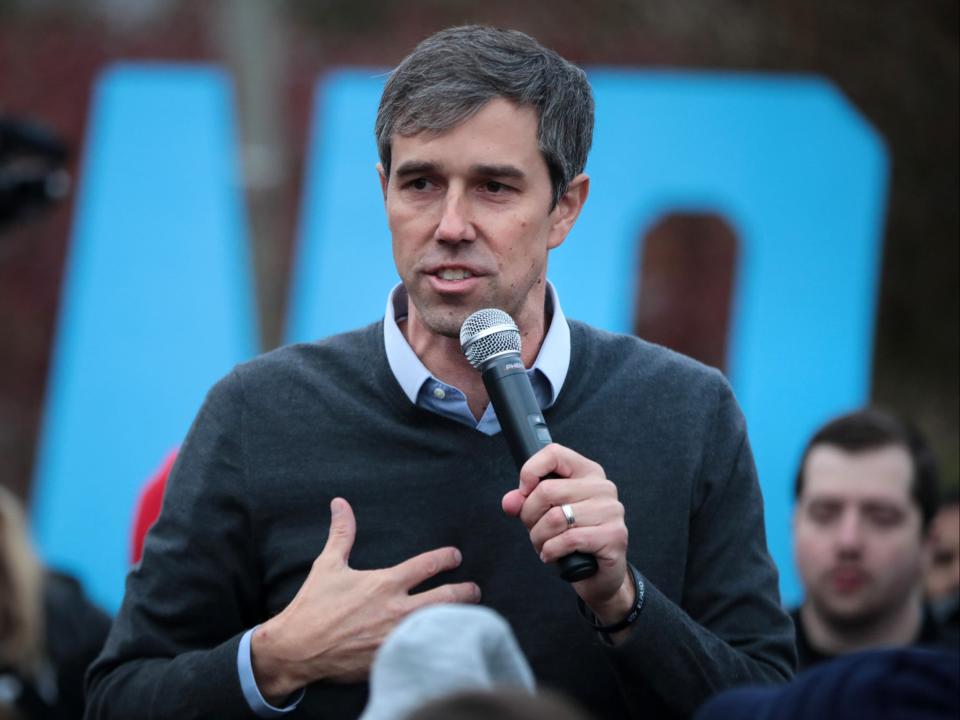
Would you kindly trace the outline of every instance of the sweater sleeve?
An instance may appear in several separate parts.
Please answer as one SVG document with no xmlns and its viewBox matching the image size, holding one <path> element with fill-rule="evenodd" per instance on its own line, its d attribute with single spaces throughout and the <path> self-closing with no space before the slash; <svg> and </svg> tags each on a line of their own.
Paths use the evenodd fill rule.
<svg viewBox="0 0 960 720">
<path fill-rule="evenodd" d="M 254 533 L 249 513 L 243 449 L 243 392 L 236 372 L 216 385 L 210 392 L 189 433 L 172 472 L 157 523 L 148 535 L 142 560 L 128 575 L 124 599 L 103 651 L 87 673 L 87 719 L 148 718 L 254 717 L 243 696 L 237 670 L 237 650 L 243 632 L 257 623 L 260 600 Z"/>
<path fill-rule="evenodd" d="M 644 608 L 627 640 L 608 650 L 626 699 L 634 717 L 645 716 L 658 706 L 653 714 L 688 716 L 711 695 L 736 685 L 777 683 L 790 678 L 796 665 L 792 622 L 780 606 L 777 571 L 766 549 L 762 499 L 742 414 L 725 379 L 717 383 L 717 402 L 712 424 L 704 430 L 703 456 L 692 499 L 688 551 L 682 597 L 678 605 L 647 581 Z"/>
</svg>

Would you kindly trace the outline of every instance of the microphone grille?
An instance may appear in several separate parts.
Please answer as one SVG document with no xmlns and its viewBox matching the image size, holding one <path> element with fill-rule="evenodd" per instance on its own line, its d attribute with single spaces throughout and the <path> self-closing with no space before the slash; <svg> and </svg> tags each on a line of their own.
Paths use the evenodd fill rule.
<svg viewBox="0 0 960 720">
<path fill-rule="evenodd" d="M 521 353 L 521 340 L 518 327 L 508 313 L 496 308 L 486 308 L 472 313 L 461 326 L 460 335 L 461 347 L 467 359 L 473 367 L 480 369 L 492 357 L 508 352 Z"/>
</svg>

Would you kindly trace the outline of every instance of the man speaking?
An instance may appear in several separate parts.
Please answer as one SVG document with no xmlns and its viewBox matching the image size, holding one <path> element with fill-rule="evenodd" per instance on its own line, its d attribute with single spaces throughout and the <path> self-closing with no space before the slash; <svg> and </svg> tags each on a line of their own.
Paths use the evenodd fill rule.
<svg viewBox="0 0 960 720">
<path fill-rule="evenodd" d="M 141 563 L 129 577 L 124 601 L 104 651 L 88 675 L 88 718 L 356 717 L 364 707 L 371 658 L 389 631 L 412 610 L 431 603 L 482 602 L 507 618 L 540 684 L 570 694 L 602 718 L 684 716 L 714 692 L 742 682 L 777 682 L 790 676 L 794 662 L 792 623 L 779 606 L 776 571 L 766 550 L 761 499 L 742 414 L 720 373 L 633 337 L 608 334 L 564 317 L 556 290 L 546 280 L 547 254 L 565 240 L 588 196 L 589 180 L 583 172 L 592 137 L 594 100 L 583 72 L 522 33 L 474 26 L 445 30 L 424 41 L 390 74 L 374 125 L 380 156 L 379 174 L 400 284 L 391 292 L 382 322 L 318 342 L 283 348 L 238 367 L 211 390 L 183 446 Z M 521 334 L 521 357 L 554 443 L 535 453 L 518 474 L 479 373 L 464 358 L 458 337 L 465 318 L 482 308 L 498 308 L 513 318 Z M 559 578 L 554 563 L 575 551 L 596 558 L 597 572 L 571 584 Z"/>
</svg>

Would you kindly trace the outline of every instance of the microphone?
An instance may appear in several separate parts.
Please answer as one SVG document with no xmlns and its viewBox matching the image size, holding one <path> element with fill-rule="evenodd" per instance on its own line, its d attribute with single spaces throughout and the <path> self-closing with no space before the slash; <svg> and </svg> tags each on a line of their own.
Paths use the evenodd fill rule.
<svg viewBox="0 0 960 720">
<path fill-rule="evenodd" d="M 508 313 L 495 308 L 477 310 L 465 320 L 460 331 L 461 348 L 470 364 L 479 371 L 518 469 L 535 453 L 552 442 L 550 434 L 521 359 L 521 341 L 519 329 Z M 598 569 L 596 559 L 590 554 L 575 552 L 557 560 L 561 577 L 570 583 L 592 577 Z"/>
</svg>

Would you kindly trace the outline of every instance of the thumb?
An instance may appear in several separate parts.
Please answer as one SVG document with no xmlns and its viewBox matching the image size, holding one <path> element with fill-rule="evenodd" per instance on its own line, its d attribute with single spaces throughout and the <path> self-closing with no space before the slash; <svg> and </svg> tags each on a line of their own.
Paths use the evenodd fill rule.
<svg viewBox="0 0 960 720">
<path fill-rule="evenodd" d="M 345 499 L 337 497 L 331 501 L 331 523 L 328 538 L 324 548 L 322 554 L 343 563 L 344 565 L 348 564 L 350 553 L 354 543 L 356 532 L 356 523 L 354 514 L 350 505 Z"/>
<path fill-rule="evenodd" d="M 502 499 L 502 508 L 505 513 L 510 516 L 515 517 L 519 516 L 523 504 L 526 499 L 520 490 L 514 489 L 505 494 Z"/>
</svg>

